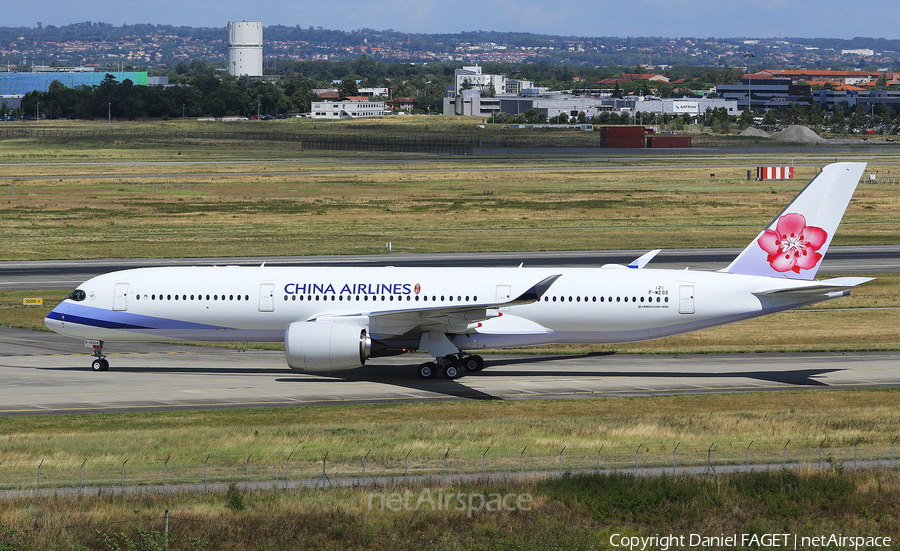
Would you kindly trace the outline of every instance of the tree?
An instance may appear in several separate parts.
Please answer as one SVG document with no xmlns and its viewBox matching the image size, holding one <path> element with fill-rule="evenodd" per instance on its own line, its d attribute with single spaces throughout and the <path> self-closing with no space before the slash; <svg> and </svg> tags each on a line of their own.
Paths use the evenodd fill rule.
<svg viewBox="0 0 900 551">
<path fill-rule="evenodd" d="M 753 116 L 749 109 L 745 108 L 742 112 L 739 121 L 739 126 L 741 129 L 745 129 L 753 125 Z"/>
<path fill-rule="evenodd" d="M 624 95 L 617 82 L 612 93 L 612 97 L 615 98 L 622 98 L 625 96 Z"/>
<path fill-rule="evenodd" d="M 820 104 L 815 100 L 811 105 L 808 111 L 807 116 L 807 120 L 808 124 L 814 127 L 817 131 L 823 122 L 824 118 Z"/>
<path fill-rule="evenodd" d="M 858 104 L 851 117 L 850 125 L 854 127 L 859 128 L 865 127 L 867 124 L 867 117 L 864 110 L 863 106 L 860 104 Z"/>
<path fill-rule="evenodd" d="M 496 95 L 496 90 L 492 79 L 489 83 L 489 84 L 486 91 L 486 97 L 490 98 L 494 98 Z"/>
<path fill-rule="evenodd" d="M 352 96 L 356 96 L 359 94 L 357 85 L 356 81 L 353 77 L 347 76 L 342 79 L 342 80 L 338 88 L 338 92 L 340 97 L 344 98 Z"/>
</svg>

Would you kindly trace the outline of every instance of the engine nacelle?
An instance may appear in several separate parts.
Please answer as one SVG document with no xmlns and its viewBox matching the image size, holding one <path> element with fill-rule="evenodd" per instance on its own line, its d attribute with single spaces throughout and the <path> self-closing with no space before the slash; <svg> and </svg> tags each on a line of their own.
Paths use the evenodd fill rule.
<svg viewBox="0 0 900 551">
<path fill-rule="evenodd" d="M 337 324 L 328 322 L 294 322 L 287 326 L 285 332 L 285 354 L 287 363 L 292 369 L 310 372 L 324 372 L 361 367 L 371 354 L 371 341 L 365 329 L 358 326 Z"/>
</svg>

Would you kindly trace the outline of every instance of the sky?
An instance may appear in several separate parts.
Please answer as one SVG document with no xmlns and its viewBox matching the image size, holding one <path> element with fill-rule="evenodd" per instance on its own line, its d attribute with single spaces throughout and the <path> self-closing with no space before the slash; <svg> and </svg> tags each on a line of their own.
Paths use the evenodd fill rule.
<svg viewBox="0 0 900 551">
<path fill-rule="evenodd" d="M 36 5 L 14 1 L 4 7 L 0 25 L 9 27 L 47 25 L 59 26 L 84 21 L 100 21 L 117 26 L 142 23 L 224 28 L 228 21 L 262 21 L 263 25 L 310 26 L 349 31 L 364 28 L 420 33 L 455 33 L 475 30 L 582 36 L 643 36 L 715 38 L 771 38 L 776 37 L 837 38 L 869 37 L 900 39 L 897 0 L 874 0 L 856 3 L 843 0 L 747 0 L 740 2 L 725 0 L 569 0 L 553 2 L 545 0 L 495 0 L 440 2 L 433 0 L 345 0 L 341 2 L 323 2 L 319 0 L 268 0 L 262 3 L 243 0 L 153 0 L 45 0 Z"/>
</svg>

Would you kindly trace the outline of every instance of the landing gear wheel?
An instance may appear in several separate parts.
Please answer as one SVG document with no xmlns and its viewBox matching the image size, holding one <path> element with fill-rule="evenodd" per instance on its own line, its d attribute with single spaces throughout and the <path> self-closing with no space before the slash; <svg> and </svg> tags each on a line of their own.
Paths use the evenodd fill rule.
<svg viewBox="0 0 900 551">
<path fill-rule="evenodd" d="M 418 368 L 418 374 L 420 378 L 425 379 L 429 379 L 434 378 L 437 372 L 438 368 L 436 363 L 432 362 L 427 362 L 422 364 Z"/>
<path fill-rule="evenodd" d="M 481 371 L 484 367 L 484 361 L 482 357 L 475 355 L 465 357 L 462 361 L 462 365 L 466 371 L 470 372 L 474 372 Z"/>
<path fill-rule="evenodd" d="M 444 374 L 447 379 L 453 380 L 459 378 L 461 375 L 460 368 L 453 364 L 450 364 L 444 368 Z"/>
<path fill-rule="evenodd" d="M 109 369 L 109 364 L 107 360 L 100 358 L 102 359 L 95 359 L 92 363 L 92 367 L 93 371 L 98 372 L 105 371 Z"/>
</svg>

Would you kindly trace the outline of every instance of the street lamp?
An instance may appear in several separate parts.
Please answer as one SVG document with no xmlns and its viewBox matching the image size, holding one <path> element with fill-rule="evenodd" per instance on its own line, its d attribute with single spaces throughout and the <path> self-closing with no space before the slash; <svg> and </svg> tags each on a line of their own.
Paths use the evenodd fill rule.
<svg viewBox="0 0 900 551">
<path fill-rule="evenodd" d="M 751 108 L 752 104 L 752 96 L 751 92 L 752 76 L 749 70 L 750 59 L 756 56 L 752 53 L 744 53 L 746 63 L 748 80 L 748 112 L 753 113 Z"/>
</svg>

